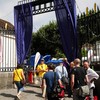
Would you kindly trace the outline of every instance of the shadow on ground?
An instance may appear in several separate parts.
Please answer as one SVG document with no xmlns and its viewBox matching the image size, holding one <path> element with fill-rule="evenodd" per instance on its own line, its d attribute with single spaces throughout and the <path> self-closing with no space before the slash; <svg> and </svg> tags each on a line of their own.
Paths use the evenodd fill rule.
<svg viewBox="0 0 100 100">
<path fill-rule="evenodd" d="M 6 97 L 13 98 L 17 97 L 14 95 L 5 93 L 1 93 L 0 95 Z"/>
<path fill-rule="evenodd" d="M 29 93 L 30 94 L 31 93 L 36 95 L 34 96 L 41 97 L 42 97 L 42 93 L 40 93 L 30 90 L 25 90 L 24 93 Z"/>
<path fill-rule="evenodd" d="M 31 94 L 29 93 L 40 95 L 42 94 L 31 90 L 26 90 L 22 92 L 28 93 Z"/>
</svg>

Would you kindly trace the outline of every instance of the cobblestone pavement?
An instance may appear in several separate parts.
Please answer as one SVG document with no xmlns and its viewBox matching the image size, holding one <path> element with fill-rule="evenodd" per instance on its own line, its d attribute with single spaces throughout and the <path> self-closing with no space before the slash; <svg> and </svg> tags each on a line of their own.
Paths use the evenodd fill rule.
<svg viewBox="0 0 100 100">
<path fill-rule="evenodd" d="M 39 86 L 25 86 L 25 89 L 23 93 L 22 92 L 21 100 L 43 100 L 45 99 L 41 97 L 41 88 L 40 90 Z M 2 89 L 4 90 L 0 90 L 0 100 L 14 100 L 14 99 L 16 95 L 17 91 L 16 89 Z M 68 98 L 66 94 L 65 96 L 65 100 L 72 100 L 72 98 Z"/>
</svg>

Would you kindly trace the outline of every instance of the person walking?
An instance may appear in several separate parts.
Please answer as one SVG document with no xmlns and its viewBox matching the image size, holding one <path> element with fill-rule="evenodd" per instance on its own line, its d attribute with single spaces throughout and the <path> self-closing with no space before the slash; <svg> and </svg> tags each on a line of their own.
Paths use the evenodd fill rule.
<svg viewBox="0 0 100 100">
<path fill-rule="evenodd" d="M 17 67 L 13 72 L 13 83 L 16 84 L 17 88 L 17 94 L 16 99 L 19 100 L 20 100 L 20 98 L 21 94 L 24 89 L 24 87 L 22 86 L 24 86 L 21 82 L 22 79 L 25 83 L 25 78 L 24 73 L 22 67 L 23 66 L 18 64 Z"/>
<path fill-rule="evenodd" d="M 74 63 L 75 67 L 73 69 L 71 73 L 71 88 L 73 92 L 73 100 L 84 100 L 84 97 L 80 97 L 78 93 L 79 93 L 79 88 L 80 86 L 84 86 L 86 83 L 87 81 L 88 83 L 88 79 L 85 69 L 82 67 L 80 67 L 80 63 L 81 63 L 80 59 L 76 58 L 74 61 Z"/>
<path fill-rule="evenodd" d="M 58 74 L 61 81 L 65 89 L 64 92 L 68 91 L 67 90 L 69 80 L 68 79 L 68 73 L 66 68 L 63 64 L 63 60 L 61 60 L 60 62 L 59 60 L 59 65 L 55 68 L 55 72 Z M 64 99 L 63 97 L 62 100 Z"/>
<path fill-rule="evenodd" d="M 57 73 L 54 72 L 54 66 L 51 62 L 51 64 L 48 64 L 48 69 L 49 71 L 48 72 L 44 74 L 43 81 L 43 85 L 46 85 L 47 89 L 46 87 L 47 99 L 50 100 L 59 100 L 59 98 L 57 97 L 52 97 L 53 87 L 54 89 L 54 84 L 55 80 L 54 79 L 54 75 L 56 74 L 56 81 L 58 81 L 59 85 L 62 86 L 61 79 L 60 81 L 59 77 Z"/>
<path fill-rule="evenodd" d="M 39 76 L 41 83 L 42 81 L 42 79 L 44 75 L 48 70 L 48 66 L 44 63 L 44 59 L 41 59 L 41 61 L 39 65 L 37 66 L 36 71 L 38 74 L 38 78 Z"/>
<path fill-rule="evenodd" d="M 38 75 L 40 81 L 40 85 L 42 86 L 40 86 L 42 90 L 42 97 L 46 97 L 45 96 L 44 90 L 45 91 L 44 89 L 46 89 L 46 86 L 43 86 L 42 81 L 44 75 L 48 70 L 48 66 L 44 63 L 44 59 L 41 59 L 41 61 L 39 65 L 37 66 L 36 71 L 38 74 Z"/>
<path fill-rule="evenodd" d="M 88 61 L 84 61 L 83 64 L 83 65 L 87 72 L 87 74 L 89 81 L 88 85 L 89 87 L 90 93 L 90 97 L 89 95 L 90 100 L 94 100 L 93 93 L 93 91 L 95 87 L 94 80 L 96 80 L 100 77 L 99 76 L 93 69 L 91 69 Z"/>
<path fill-rule="evenodd" d="M 64 76 L 68 79 L 68 74 L 67 70 L 63 64 L 63 63 L 62 59 L 60 62 L 59 60 L 59 65 L 55 68 L 55 72 L 57 72 L 57 74 L 58 74 L 60 79 L 62 80 L 63 75 Z M 66 84 L 68 83 L 64 84 L 64 85 L 68 85 Z"/>
</svg>

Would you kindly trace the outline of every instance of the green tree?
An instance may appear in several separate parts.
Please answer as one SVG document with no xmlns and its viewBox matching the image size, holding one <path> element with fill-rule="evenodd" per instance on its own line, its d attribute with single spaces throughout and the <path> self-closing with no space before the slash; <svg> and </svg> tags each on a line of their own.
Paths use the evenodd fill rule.
<svg viewBox="0 0 100 100">
<path fill-rule="evenodd" d="M 57 23 L 55 21 L 51 21 L 51 22 L 48 23 L 50 24 L 41 27 L 37 32 L 33 33 L 32 39 L 31 52 L 32 54 L 36 54 L 34 53 L 39 52 L 43 55 L 49 54 L 53 56 L 57 55 L 56 52 L 57 54 L 56 49 L 60 50 L 59 51 L 59 52 L 63 51 L 62 46 L 60 39 L 60 35 L 58 30 Z"/>
</svg>

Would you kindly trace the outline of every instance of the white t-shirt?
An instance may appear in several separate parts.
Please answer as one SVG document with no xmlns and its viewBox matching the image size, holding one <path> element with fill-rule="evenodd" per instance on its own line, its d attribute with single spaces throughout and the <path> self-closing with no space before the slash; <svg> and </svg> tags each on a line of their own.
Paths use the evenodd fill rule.
<svg viewBox="0 0 100 100">
<path fill-rule="evenodd" d="M 89 81 L 90 81 L 95 78 L 96 79 L 100 78 L 99 77 L 99 76 L 93 69 L 89 68 L 87 70 L 87 74 Z M 90 83 L 92 82 L 89 82 L 88 85 L 90 88 L 95 87 L 94 82 Z"/>
</svg>

